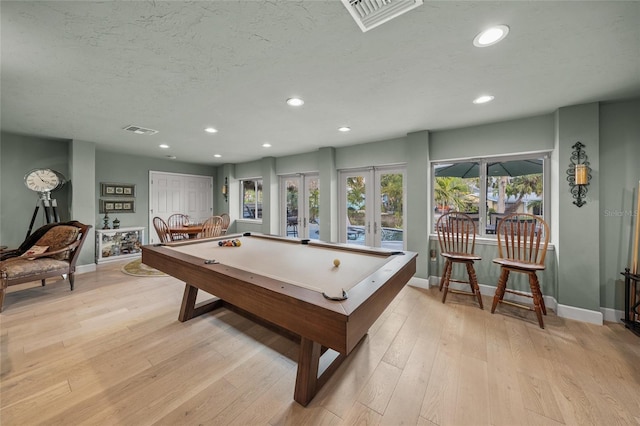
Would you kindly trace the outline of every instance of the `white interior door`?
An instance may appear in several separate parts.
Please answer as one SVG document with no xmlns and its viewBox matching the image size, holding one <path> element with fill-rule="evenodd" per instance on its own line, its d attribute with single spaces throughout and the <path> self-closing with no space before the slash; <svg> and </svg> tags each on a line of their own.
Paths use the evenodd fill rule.
<svg viewBox="0 0 640 426">
<path fill-rule="evenodd" d="M 213 178 L 209 176 L 202 176 L 150 171 L 149 194 L 149 240 L 151 244 L 160 242 L 153 226 L 153 217 L 160 217 L 167 220 L 170 215 L 177 213 L 188 214 L 192 221 L 201 223 L 213 214 Z"/>
</svg>

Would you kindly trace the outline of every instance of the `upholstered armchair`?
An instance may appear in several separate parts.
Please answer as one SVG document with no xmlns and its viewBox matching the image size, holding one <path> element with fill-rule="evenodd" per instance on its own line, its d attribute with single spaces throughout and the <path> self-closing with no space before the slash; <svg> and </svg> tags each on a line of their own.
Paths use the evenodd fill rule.
<svg viewBox="0 0 640 426">
<path fill-rule="evenodd" d="M 0 312 L 2 311 L 5 294 L 8 286 L 40 280 L 44 287 L 46 278 L 59 276 L 68 277 L 71 290 L 74 290 L 74 276 L 76 262 L 81 248 L 92 225 L 85 225 L 77 221 L 45 225 L 36 231 L 26 239 L 20 247 L 16 249 L 2 252 L 0 259 Z"/>
</svg>

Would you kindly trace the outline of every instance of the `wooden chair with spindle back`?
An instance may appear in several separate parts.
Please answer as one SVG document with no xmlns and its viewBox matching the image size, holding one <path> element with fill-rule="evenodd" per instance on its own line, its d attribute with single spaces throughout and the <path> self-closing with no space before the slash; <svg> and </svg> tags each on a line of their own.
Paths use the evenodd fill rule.
<svg viewBox="0 0 640 426">
<path fill-rule="evenodd" d="M 202 231 L 198 236 L 202 238 L 207 237 L 215 237 L 223 235 L 222 230 L 223 219 L 219 216 L 212 216 L 207 219 L 203 224 Z"/>
<path fill-rule="evenodd" d="M 162 218 L 158 217 L 153 217 L 153 223 L 154 227 L 159 238 L 161 243 L 168 243 L 172 241 L 171 234 L 168 226 L 166 222 Z"/>
<path fill-rule="evenodd" d="M 225 213 L 223 213 L 219 215 L 222 219 L 222 226 L 221 224 L 222 230 L 222 235 L 225 235 L 227 232 L 228 228 L 230 224 L 230 218 L 229 214 Z"/>
<path fill-rule="evenodd" d="M 545 270 L 545 260 L 549 239 L 549 226 L 541 217 L 530 214 L 520 213 L 515 213 L 501 218 L 496 231 L 498 243 L 498 257 L 492 261 L 501 266 L 501 272 L 494 297 L 491 312 L 493 314 L 499 302 L 522 308 L 535 311 L 540 328 L 545 328 L 542 315 L 546 315 L 546 308 L 536 272 Z M 528 275 L 531 294 L 506 288 L 510 272 L 522 273 Z M 509 293 L 533 299 L 533 307 L 507 300 L 503 300 L 505 293 Z"/>
<path fill-rule="evenodd" d="M 168 218 L 167 222 L 168 228 L 169 226 L 171 240 L 178 240 L 189 239 L 189 234 L 182 232 L 174 232 L 170 230 L 173 228 L 178 228 L 186 226 L 190 223 L 190 219 L 188 215 L 179 213 L 177 214 L 173 214 Z"/>
<path fill-rule="evenodd" d="M 442 302 L 445 303 L 448 291 L 460 294 L 473 296 L 477 298 L 480 308 L 483 309 L 483 303 L 474 267 L 474 262 L 482 259 L 474 253 L 475 248 L 476 226 L 475 222 L 469 215 L 458 212 L 450 212 L 442 215 L 438 220 L 436 226 L 440 250 L 440 254 L 445 260 L 445 264 L 440 283 L 440 291 L 444 290 Z M 451 278 L 454 263 L 464 264 L 466 268 L 468 276 L 468 280 L 460 280 Z M 450 281 L 462 283 L 468 283 L 471 288 L 471 292 L 451 289 L 449 289 L 449 285 Z"/>
</svg>

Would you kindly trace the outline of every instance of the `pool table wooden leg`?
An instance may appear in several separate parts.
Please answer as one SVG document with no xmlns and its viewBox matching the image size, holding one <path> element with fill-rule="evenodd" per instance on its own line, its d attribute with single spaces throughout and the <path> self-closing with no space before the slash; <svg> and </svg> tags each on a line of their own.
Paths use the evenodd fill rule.
<svg viewBox="0 0 640 426">
<path fill-rule="evenodd" d="M 185 289 L 178 320 L 183 323 L 195 317 L 219 308 L 223 306 L 223 301 L 217 298 L 212 301 L 209 300 L 196 304 L 198 288 L 185 283 Z"/>
<path fill-rule="evenodd" d="M 294 400 L 304 406 L 308 404 L 315 395 L 317 391 L 318 378 L 317 375 L 319 366 L 319 362 L 321 354 L 321 345 L 315 342 L 305 338 L 301 338 L 299 350 L 298 365 L 294 396 Z"/>
<path fill-rule="evenodd" d="M 322 387 L 348 356 L 331 350 L 325 352 L 320 344 L 301 336 L 300 344 L 297 375 L 293 400 L 306 407 Z M 322 363 L 327 367 L 318 375 L 321 356 L 330 357 L 335 357 L 328 365 L 326 360 Z M 366 333 L 361 339 L 355 347 L 359 346 L 366 336 Z"/>
</svg>

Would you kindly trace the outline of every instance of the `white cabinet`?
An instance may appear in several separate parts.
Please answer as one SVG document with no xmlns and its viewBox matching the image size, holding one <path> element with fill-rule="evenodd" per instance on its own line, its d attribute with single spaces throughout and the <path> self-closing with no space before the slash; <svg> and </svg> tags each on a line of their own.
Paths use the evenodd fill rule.
<svg viewBox="0 0 640 426">
<path fill-rule="evenodd" d="M 139 257 L 141 254 L 141 250 L 144 240 L 144 227 L 127 227 L 118 229 L 96 230 L 96 246 L 95 259 L 98 264 L 107 262 Z"/>
</svg>

